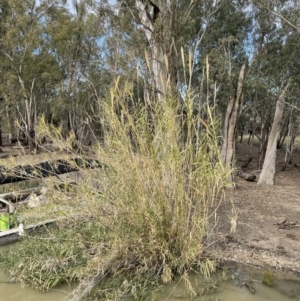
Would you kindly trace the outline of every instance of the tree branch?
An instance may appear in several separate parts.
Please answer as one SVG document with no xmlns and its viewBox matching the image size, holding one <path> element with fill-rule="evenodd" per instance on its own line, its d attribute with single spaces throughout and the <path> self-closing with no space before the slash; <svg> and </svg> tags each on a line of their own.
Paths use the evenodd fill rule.
<svg viewBox="0 0 300 301">
<path fill-rule="evenodd" d="M 300 32 L 300 28 L 292 23 L 284 17 L 283 16 L 281 13 L 277 13 L 273 11 L 268 8 L 266 9 L 273 14 L 281 19 L 288 24 L 293 28 L 297 30 L 299 32 Z"/>
</svg>

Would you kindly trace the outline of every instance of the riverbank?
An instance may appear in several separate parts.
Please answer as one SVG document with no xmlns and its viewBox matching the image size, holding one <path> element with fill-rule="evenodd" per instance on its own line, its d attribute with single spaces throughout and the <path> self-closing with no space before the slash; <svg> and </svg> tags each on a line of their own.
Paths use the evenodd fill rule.
<svg viewBox="0 0 300 301">
<path fill-rule="evenodd" d="M 8 272 L 6 272 L 0 267 L 0 283 L 1 299 L 8 301 L 32 300 L 55 301 L 61 301 L 65 299 L 71 292 L 74 287 L 66 284 L 61 286 L 58 288 L 51 291 L 46 294 L 45 293 L 27 286 L 22 285 L 21 282 L 16 281 L 10 276 Z M 0 252 L 2 253 L 7 252 L 16 245 L 12 244 L 13 245 L 0 246 Z"/>
<path fill-rule="evenodd" d="M 299 187 L 300 179 L 300 172 L 297 166 L 300 159 L 299 142 L 294 152 L 293 159 L 293 164 L 289 164 L 284 172 L 280 170 L 283 165 L 285 148 L 278 150 L 277 159 L 275 185 L 271 186 L 265 186 L 257 185 L 257 182 L 249 182 L 237 177 L 236 182 L 237 189 L 226 191 L 226 199 L 221 205 L 218 211 L 219 224 L 215 232 L 209 240 L 217 242 L 211 246 L 208 252 L 223 262 L 234 262 L 264 269 L 269 267 L 285 274 L 290 273 L 293 275 L 300 276 L 300 236 L 299 232 L 300 228 L 300 191 Z M 258 152 L 258 144 L 254 144 L 252 151 L 247 143 L 237 145 L 237 155 L 238 161 L 237 163 L 240 167 L 249 157 L 251 151 L 252 155 Z M 257 163 L 254 155 L 254 159 L 250 164 L 245 171 L 258 177 Z M 232 231 L 232 224 L 236 220 L 236 225 Z"/>
<path fill-rule="evenodd" d="M 37 237 L 28 237 L 27 244 L 13 255 L 8 263 L 7 258 L 2 257 L 2 262 L 23 281 L 39 289 L 47 290 L 62 282 L 82 281 L 84 291 L 109 274 L 117 275 L 117 279 L 111 288 L 111 296 L 131 293 L 133 287 L 139 287 L 141 293 L 148 287 L 171 282 L 177 274 L 185 276 L 196 267 L 208 275 L 213 272 L 217 265 L 215 261 L 225 264 L 231 262 L 260 268 L 265 270 L 270 268 L 285 272 L 291 271 L 296 275 L 299 271 L 299 253 L 297 217 L 300 213 L 297 209 L 300 198 L 297 187 L 300 174 L 298 168 L 289 165 L 285 172 L 277 172 L 275 186 L 257 186 L 255 182 L 248 182 L 237 178 L 237 189 L 226 189 L 225 194 L 217 194 L 219 183 L 227 179 L 226 172 L 222 177 L 219 166 L 213 162 L 218 154 L 217 146 L 212 157 L 201 156 L 207 152 L 201 151 L 198 158 L 191 157 L 187 149 L 185 154 L 174 139 L 173 146 L 165 145 L 162 139 L 160 161 L 156 159 L 157 153 L 148 151 L 148 146 L 128 157 L 128 149 L 115 148 L 115 154 L 109 149 L 99 149 L 99 156 L 111 169 L 96 169 L 79 178 L 75 187 L 66 186 L 50 190 L 48 210 L 56 216 L 60 214 L 71 216 L 64 222 L 60 222 L 54 231 L 46 231 Z M 25 210 L 23 217 L 27 214 L 27 218 L 42 218 L 50 213 L 42 205 L 33 213 L 32 209 Z M 240 158 L 238 155 L 238 164 L 247 157 L 247 144 L 240 145 Z M 121 293 L 118 289 L 128 276 L 132 281 Z M 258 176 L 254 159 L 247 171 Z M 34 276 L 29 280 L 29 276 L 43 270 L 43 281 Z M 187 179 L 194 182 L 188 188 L 188 195 L 185 187 Z M 186 174 L 185 166 L 200 166 L 187 171 L 191 174 Z M 187 217 L 193 217 L 193 224 L 186 224 Z M 176 156 L 170 156 L 170 148 L 176 151 Z M 28 255 L 25 263 L 23 256 L 25 250 Z M 213 209 L 213 215 L 209 214 L 209 208 Z M 204 174 L 202 165 L 208 169 Z M 175 218 L 173 208 L 177 208 Z M 142 284 L 140 279 L 146 279 Z M 220 203 L 216 204 L 218 198 Z"/>
</svg>

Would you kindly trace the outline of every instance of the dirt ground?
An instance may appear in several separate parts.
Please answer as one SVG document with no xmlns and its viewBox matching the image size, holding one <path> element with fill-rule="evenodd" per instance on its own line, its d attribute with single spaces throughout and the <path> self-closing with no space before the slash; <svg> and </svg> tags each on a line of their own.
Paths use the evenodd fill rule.
<svg viewBox="0 0 300 301">
<path fill-rule="evenodd" d="M 290 271 L 299 276 L 300 272 L 300 168 L 294 165 L 300 166 L 300 143 L 295 148 L 292 158 L 292 164 L 288 165 L 285 171 L 281 171 L 284 163 L 285 148 L 278 150 L 277 155 L 275 182 L 274 186 L 265 186 L 257 185 L 257 182 L 248 182 L 240 178 L 236 178 L 237 189 L 227 189 L 226 194 L 226 202 L 222 204 L 218 211 L 219 221 L 219 226 L 214 237 L 216 243 L 212 245 L 210 252 L 217 256 L 222 260 L 260 267 L 265 270 L 267 266 L 285 272 Z M 259 178 L 258 161 L 259 146 L 257 142 L 250 146 L 245 139 L 242 144 L 237 142 L 237 165 L 240 166 L 246 162 L 250 155 L 254 157 L 250 164 L 242 171 L 255 175 Z M 235 233 L 231 229 L 237 215 Z M 231 210 L 234 203 L 235 211 Z"/>
</svg>

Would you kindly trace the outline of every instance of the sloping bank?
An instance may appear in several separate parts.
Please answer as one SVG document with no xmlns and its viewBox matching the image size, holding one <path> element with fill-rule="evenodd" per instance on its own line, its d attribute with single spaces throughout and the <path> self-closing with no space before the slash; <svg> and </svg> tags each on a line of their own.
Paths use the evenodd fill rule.
<svg viewBox="0 0 300 301">
<path fill-rule="evenodd" d="M 276 185 L 271 186 L 265 185 L 257 185 L 255 182 L 251 183 L 236 179 L 237 183 L 238 189 L 226 192 L 226 199 L 230 200 L 234 205 L 237 219 L 233 221 L 237 224 L 232 232 L 232 223 L 228 220 L 228 216 L 232 215 L 232 207 L 227 205 L 225 202 L 220 206 L 217 213 L 219 222 L 222 226 L 217 228 L 214 234 L 210 236 L 211 247 L 208 252 L 225 264 L 245 265 L 247 267 L 256 267 L 258 271 L 264 271 L 270 269 L 279 277 L 290 278 L 299 278 L 300 274 L 300 251 L 299 228 L 299 212 L 297 209 L 299 205 L 300 196 L 298 180 L 298 171 L 291 166 L 289 171 L 277 171 L 276 176 Z"/>
</svg>

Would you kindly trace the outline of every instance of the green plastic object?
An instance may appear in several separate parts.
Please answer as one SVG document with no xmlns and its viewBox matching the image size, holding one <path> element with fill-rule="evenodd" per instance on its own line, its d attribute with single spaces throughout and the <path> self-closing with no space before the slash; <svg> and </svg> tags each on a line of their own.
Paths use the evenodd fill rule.
<svg viewBox="0 0 300 301">
<path fill-rule="evenodd" d="M 0 217 L 0 231 L 8 230 L 9 228 L 9 214 L 5 213 L 3 214 L 1 214 Z"/>
</svg>

